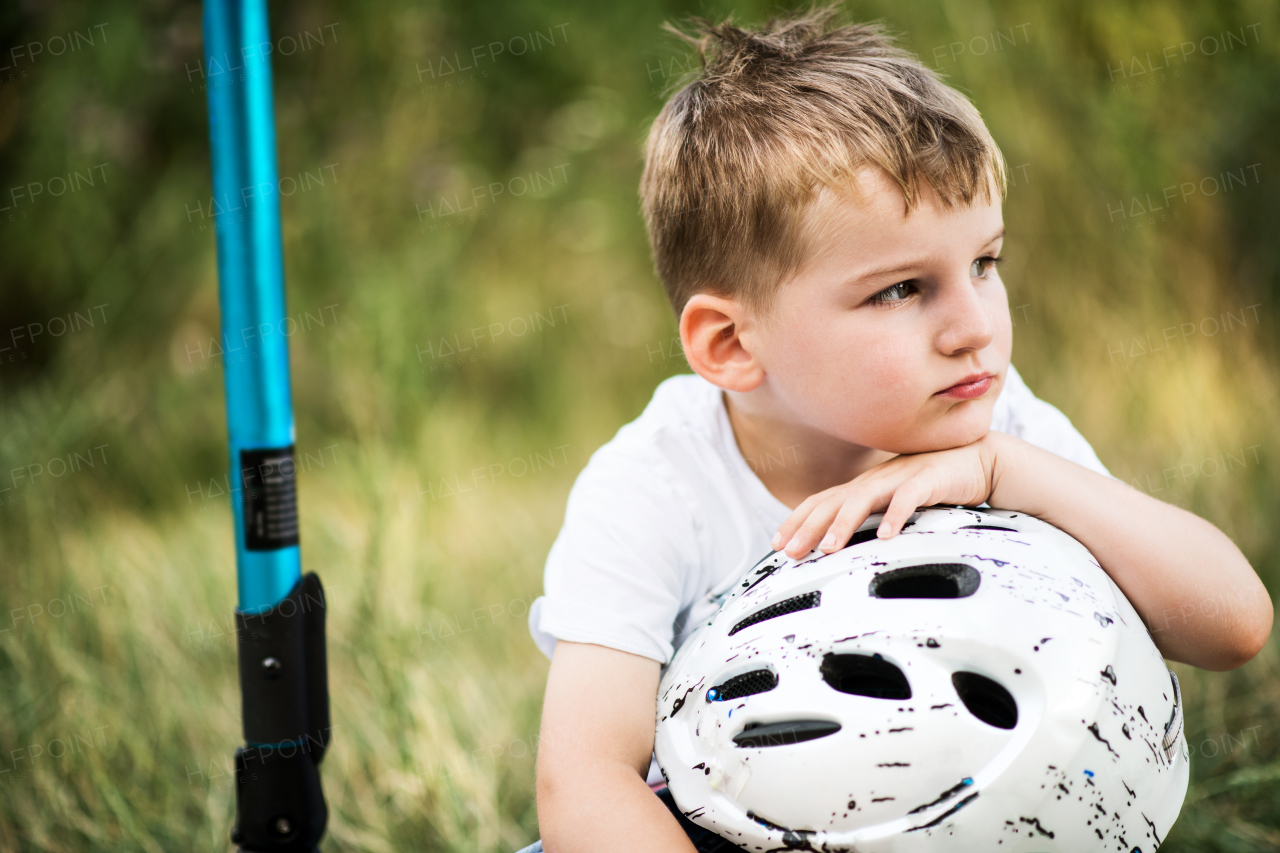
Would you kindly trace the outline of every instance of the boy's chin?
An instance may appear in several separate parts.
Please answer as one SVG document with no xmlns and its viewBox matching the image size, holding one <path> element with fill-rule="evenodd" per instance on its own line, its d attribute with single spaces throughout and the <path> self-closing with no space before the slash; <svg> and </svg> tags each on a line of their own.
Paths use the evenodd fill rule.
<svg viewBox="0 0 1280 853">
<path fill-rule="evenodd" d="M 984 412 L 966 412 L 964 418 L 951 422 L 936 423 L 917 434 L 897 443 L 899 447 L 882 449 L 902 454 L 909 454 L 940 451 L 968 445 L 983 438 L 991 429 L 991 413 L 989 409 Z"/>
</svg>

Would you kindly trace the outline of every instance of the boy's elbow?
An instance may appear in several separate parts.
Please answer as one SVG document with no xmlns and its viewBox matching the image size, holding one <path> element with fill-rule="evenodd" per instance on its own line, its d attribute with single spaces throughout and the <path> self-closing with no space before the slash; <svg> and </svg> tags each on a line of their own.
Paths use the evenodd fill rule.
<svg viewBox="0 0 1280 853">
<path fill-rule="evenodd" d="M 1259 608 L 1261 612 L 1252 630 L 1242 632 L 1240 647 L 1238 648 L 1239 662 L 1236 666 L 1241 666 L 1253 659 L 1267 645 L 1273 628 L 1274 609 L 1269 597 L 1264 594 L 1265 604 Z"/>
<path fill-rule="evenodd" d="M 1272 631 L 1274 614 L 1270 598 L 1263 592 L 1263 601 L 1255 618 L 1241 625 L 1234 635 L 1232 644 L 1223 649 L 1220 665 L 1205 668 L 1215 671 L 1229 671 L 1245 665 L 1260 653 L 1268 642 Z"/>
<path fill-rule="evenodd" d="M 544 768 L 540 762 L 536 773 L 535 788 L 539 830 L 546 852 L 558 849 L 562 824 L 572 824 L 572 820 L 565 819 L 564 787 L 563 780 L 557 779 L 555 774 Z"/>
<path fill-rule="evenodd" d="M 560 812 L 563 801 L 572 802 L 576 793 L 571 789 L 581 780 L 563 768 L 553 766 L 552 762 L 546 759 L 544 754 L 540 754 L 536 768 L 535 791 L 538 808 L 540 825 L 551 822 Z"/>
<path fill-rule="evenodd" d="M 1235 586 L 1223 592 L 1221 600 L 1226 601 L 1235 600 L 1226 612 L 1235 618 L 1229 641 L 1222 644 L 1222 665 L 1211 667 L 1216 671 L 1225 671 L 1235 669 L 1245 665 L 1259 654 L 1267 644 L 1272 633 L 1274 614 L 1274 606 L 1267 588 L 1242 553 L 1235 549 L 1247 580 L 1245 589 Z"/>
<path fill-rule="evenodd" d="M 598 836 L 616 822 L 619 816 L 633 807 L 636 771 L 625 764 L 608 762 L 571 764 L 566 762 L 559 765 L 543 764 L 540 753 L 535 785 L 539 833 L 546 853 L 582 848 L 585 840 Z"/>
</svg>

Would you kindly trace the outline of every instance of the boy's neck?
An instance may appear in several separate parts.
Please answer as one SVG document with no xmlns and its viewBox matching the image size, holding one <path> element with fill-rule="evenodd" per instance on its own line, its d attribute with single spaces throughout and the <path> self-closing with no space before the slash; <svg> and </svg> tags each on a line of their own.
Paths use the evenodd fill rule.
<svg viewBox="0 0 1280 853">
<path fill-rule="evenodd" d="M 805 426 L 748 410 L 734 403 L 730 393 L 722 391 L 721 395 L 738 446 L 749 465 L 772 495 L 792 510 L 810 496 L 829 488 L 846 483 L 865 471 L 898 454 L 852 444 Z"/>
</svg>

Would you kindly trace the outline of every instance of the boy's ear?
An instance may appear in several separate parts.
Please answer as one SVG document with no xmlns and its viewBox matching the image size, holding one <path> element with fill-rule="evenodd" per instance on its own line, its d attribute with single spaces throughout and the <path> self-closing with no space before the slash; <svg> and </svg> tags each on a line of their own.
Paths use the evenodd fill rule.
<svg viewBox="0 0 1280 853">
<path fill-rule="evenodd" d="M 689 299 L 682 312 L 679 325 L 681 343 L 687 360 L 696 373 L 713 384 L 725 390 L 746 392 L 754 389 L 764 380 L 764 369 L 756 354 L 749 350 L 743 340 L 744 327 L 754 324 L 744 309 L 737 301 L 699 292 Z"/>
</svg>

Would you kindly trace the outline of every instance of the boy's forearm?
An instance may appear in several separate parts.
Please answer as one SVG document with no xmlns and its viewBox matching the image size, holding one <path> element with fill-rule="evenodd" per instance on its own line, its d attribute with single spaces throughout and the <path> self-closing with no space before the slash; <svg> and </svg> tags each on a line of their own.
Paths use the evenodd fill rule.
<svg viewBox="0 0 1280 853">
<path fill-rule="evenodd" d="M 550 780 L 540 775 L 538 782 L 539 824 L 545 853 L 655 853 L 696 853 L 695 848 L 674 816 L 632 767 L 620 764 L 615 767 L 575 768 Z"/>
<path fill-rule="evenodd" d="M 995 433 L 997 459 L 989 505 L 1026 512 L 1062 529 L 1087 546 L 1147 624 L 1157 647 L 1166 658 L 1218 672 L 1240 666 L 1255 655 L 1270 634 L 1273 612 L 1267 591 L 1241 552 L 1223 532 L 1201 518 L 1011 436 Z"/>
</svg>

